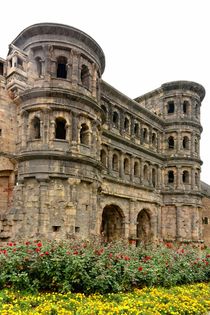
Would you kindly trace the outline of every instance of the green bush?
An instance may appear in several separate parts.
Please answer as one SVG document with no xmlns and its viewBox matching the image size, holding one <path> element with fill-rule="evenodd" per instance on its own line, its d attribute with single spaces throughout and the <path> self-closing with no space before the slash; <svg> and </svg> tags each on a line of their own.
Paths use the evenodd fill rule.
<svg viewBox="0 0 210 315">
<path fill-rule="evenodd" d="M 76 241 L 56 242 L 57 241 L 50 242 L 32 241 L 34 242 L 16 243 L 11 242 L 5 245 L 0 248 L 0 288 L 11 287 L 18 290 L 51 291 L 65 292 L 69 291 L 76 292 L 92 293 L 97 292 L 101 293 L 127 291 L 133 289 L 134 287 L 141 288 L 145 286 L 162 286 L 169 287 L 179 284 L 183 284 L 209 280 L 210 272 L 210 256 L 205 250 L 199 251 L 191 246 L 165 244 L 161 244 L 155 247 L 134 247 L 126 243 L 122 242 L 103 244 L 99 242 L 80 242 Z"/>
</svg>

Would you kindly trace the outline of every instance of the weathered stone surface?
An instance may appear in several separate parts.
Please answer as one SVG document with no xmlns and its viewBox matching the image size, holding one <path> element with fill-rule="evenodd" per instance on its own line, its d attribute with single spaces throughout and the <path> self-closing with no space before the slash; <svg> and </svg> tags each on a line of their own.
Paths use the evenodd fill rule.
<svg viewBox="0 0 210 315">
<path fill-rule="evenodd" d="M 209 210 L 209 195 L 203 199 L 200 177 L 201 163 L 199 145 L 202 128 L 200 124 L 200 108 L 205 92 L 202 86 L 194 82 L 178 81 L 164 84 L 158 89 L 133 100 L 122 94 L 101 79 L 105 64 L 105 59 L 102 49 L 91 37 L 80 31 L 69 26 L 49 23 L 43 23 L 27 27 L 10 45 L 7 60 L 0 58 L 0 211 L 1 215 L 0 239 L 5 240 L 12 238 L 33 238 L 62 239 L 74 237 L 86 238 L 99 235 L 107 241 L 123 238 L 144 242 L 167 240 L 174 241 L 201 242 L 204 238 L 207 243 L 210 237 L 206 224 L 203 230 L 204 217 L 208 217 Z"/>
</svg>

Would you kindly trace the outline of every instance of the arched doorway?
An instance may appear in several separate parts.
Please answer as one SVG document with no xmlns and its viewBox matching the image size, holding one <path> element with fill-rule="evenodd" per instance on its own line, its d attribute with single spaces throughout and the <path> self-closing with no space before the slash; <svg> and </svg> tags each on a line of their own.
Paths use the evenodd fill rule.
<svg viewBox="0 0 210 315">
<path fill-rule="evenodd" d="M 146 244 L 150 243 L 152 238 L 151 225 L 151 217 L 149 211 L 145 209 L 144 209 L 140 211 L 137 217 L 137 246 L 141 244 Z"/>
<path fill-rule="evenodd" d="M 114 205 L 109 205 L 104 208 L 102 215 L 101 234 L 104 238 L 104 240 L 109 242 L 112 241 L 118 240 L 124 237 L 124 216 L 122 211 L 118 206 Z"/>
</svg>

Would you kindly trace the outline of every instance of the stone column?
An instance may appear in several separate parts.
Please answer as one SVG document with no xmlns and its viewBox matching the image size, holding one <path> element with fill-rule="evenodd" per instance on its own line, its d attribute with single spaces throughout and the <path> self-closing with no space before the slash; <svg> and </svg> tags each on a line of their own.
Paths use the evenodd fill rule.
<svg viewBox="0 0 210 315">
<path fill-rule="evenodd" d="M 113 154 L 112 149 L 108 147 L 108 173 L 111 174 L 112 172 L 112 162 Z"/>
<path fill-rule="evenodd" d="M 72 145 L 76 145 L 78 142 L 78 124 L 79 120 L 78 118 L 78 114 L 74 112 L 72 112 L 72 131 L 71 129 L 72 135 Z"/>
<path fill-rule="evenodd" d="M 132 156 L 130 160 L 130 177 L 132 183 L 134 180 L 134 157 Z"/>
<path fill-rule="evenodd" d="M 181 205 L 176 205 L 176 239 L 177 241 L 181 240 L 182 237 L 181 230 L 182 215 L 181 212 L 182 214 L 182 209 Z"/>
<path fill-rule="evenodd" d="M 191 170 L 191 189 L 194 190 L 195 190 L 195 170 L 194 166 Z"/>
<path fill-rule="evenodd" d="M 144 160 L 141 160 L 140 171 L 140 184 L 144 184 Z"/>
<path fill-rule="evenodd" d="M 120 172 L 120 177 L 123 178 L 124 178 L 124 156 L 121 151 L 120 160 L 120 168 L 119 172 L 120 170 L 119 174 Z"/>
<path fill-rule="evenodd" d="M 135 218 L 136 208 L 136 200 L 134 199 L 130 199 L 129 206 L 129 239 L 132 241 L 136 242 L 137 233 L 136 216 Z"/>
<path fill-rule="evenodd" d="M 176 171 L 176 188 L 178 189 L 182 189 L 182 171 L 181 166 L 177 166 Z"/>
<path fill-rule="evenodd" d="M 79 70 L 79 63 L 80 53 L 78 51 L 74 50 L 72 50 L 72 85 L 74 86 L 78 86 L 76 85 L 80 82 L 79 73 L 80 73 Z"/>
<path fill-rule="evenodd" d="M 181 133 L 179 130 L 177 133 L 177 138 L 176 151 L 179 155 L 180 151 L 182 151 L 183 148 L 182 143 L 182 138 Z"/>
</svg>

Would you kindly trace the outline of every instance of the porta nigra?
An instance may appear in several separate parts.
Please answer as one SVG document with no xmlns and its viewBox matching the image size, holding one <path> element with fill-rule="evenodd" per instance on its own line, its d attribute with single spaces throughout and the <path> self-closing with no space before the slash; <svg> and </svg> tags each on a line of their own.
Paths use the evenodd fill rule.
<svg viewBox="0 0 210 315">
<path fill-rule="evenodd" d="M 210 200 L 210 187 L 200 181 L 201 162 L 199 146 L 202 129 L 200 122 L 200 107 L 206 91 L 200 84 L 188 81 L 178 81 L 166 83 L 157 89 L 132 100 L 101 79 L 105 66 L 105 56 L 99 45 L 87 34 L 70 26 L 51 23 L 42 23 L 30 26 L 21 32 L 10 45 L 6 59 L 0 58 L 0 240 L 35 238 L 57 239 L 102 237 L 107 241 L 122 239 L 128 239 L 138 244 L 157 241 L 210 242 L 209 222 Z M 132 80 L 128 77 L 128 84 L 132 84 Z"/>
</svg>

